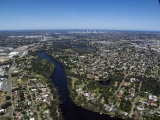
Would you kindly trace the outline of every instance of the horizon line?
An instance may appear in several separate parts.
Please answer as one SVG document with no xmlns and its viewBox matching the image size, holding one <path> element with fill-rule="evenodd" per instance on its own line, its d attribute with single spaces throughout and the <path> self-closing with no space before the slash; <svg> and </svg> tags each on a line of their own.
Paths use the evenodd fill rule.
<svg viewBox="0 0 160 120">
<path fill-rule="evenodd" d="M 61 28 L 51 29 L 47 29 L 43 28 L 45 29 L 4 29 L 0 30 L 1 31 L 39 31 L 54 30 L 67 30 L 65 31 L 72 30 L 92 30 L 90 31 L 96 30 L 101 31 L 99 30 L 106 31 L 130 31 L 145 32 L 160 32 L 160 30 L 134 30 L 120 29 L 98 29 L 90 28 L 92 29 L 88 28 Z"/>
</svg>

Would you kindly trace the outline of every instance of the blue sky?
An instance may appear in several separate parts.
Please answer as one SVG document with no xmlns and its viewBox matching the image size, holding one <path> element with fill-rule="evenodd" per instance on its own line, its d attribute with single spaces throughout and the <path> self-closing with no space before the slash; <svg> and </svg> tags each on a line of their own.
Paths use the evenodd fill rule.
<svg viewBox="0 0 160 120">
<path fill-rule="evenodd" d="M 4 30 L 39 29 L 97 29 L 118 30 L 147 30 L 160 31 L 160 6 L 157 0 L 0 0 L 0 30 Z"/>
</svg>

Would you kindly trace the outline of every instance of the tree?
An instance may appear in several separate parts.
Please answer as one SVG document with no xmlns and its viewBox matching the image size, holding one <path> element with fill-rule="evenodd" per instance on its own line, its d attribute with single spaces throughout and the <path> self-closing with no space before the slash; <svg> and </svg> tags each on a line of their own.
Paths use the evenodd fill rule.
<svg viewBox="0 0 160 120">
<path fill-rule="evenodd" d="M 7 107 L 12 105 L 12 103 L 10 102 L 6 102 Z"/>
<path fill-rule="evenodd" d="M 11 120 L 11 118 L 9 117 L 1 117 L 0 120 Z"/>
<path fill-rule="evenodd" d="M 0 112 L 0 115 L 4 115 L 5 113 L 4 112 Z"/>
<path fill-rule="evenodd" d="M 6 109 L 7 107 L 6 103 L 4 103 L 3 105 L 2 103 L 1 109 Z"/>
<path fill-rule="evenodd" d="M 12 98 L 10 96 L 6 96 L 6 100 L 10 100 Z"/>
<path fill-rule="evenodd" d="M 20 92 L 19 95 L 21 101 L 24 101 L 26 99 L 24 97 L 24 93 L 22 92 Z"/>
</svg>

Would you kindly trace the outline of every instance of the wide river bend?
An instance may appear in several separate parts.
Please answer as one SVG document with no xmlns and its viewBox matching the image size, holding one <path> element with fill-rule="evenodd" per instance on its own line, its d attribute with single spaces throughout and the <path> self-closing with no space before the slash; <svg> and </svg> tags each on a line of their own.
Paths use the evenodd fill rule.
<svg viewBox="0 0 160 120">
<path fill-rule="evenodd" d="M 113 118 L 108 115 L 102 114 L 95 112 L 90 111 L 86 109 L 80 107 L 73 103 L 69 95 L 68 85 L 67 82 L 67 78 L 65 70 L 62 64 L 57 61 L 51 56 L 47 55 L 48 54 L 44 51 L 40 51 L 42 52 L 39 52 L 40 57 L 44 58 L 45 59 L 55 65 L 55 68 L 53 73 L 51 77 L 52 82 L 53 82 L 58 89 L 58 92 L 60 96 L 60 100 L 63 102 L 60 106 L 62 112 L 63 118 L 65 120 L 118 120 L 115 118 Z"/>
</svg>

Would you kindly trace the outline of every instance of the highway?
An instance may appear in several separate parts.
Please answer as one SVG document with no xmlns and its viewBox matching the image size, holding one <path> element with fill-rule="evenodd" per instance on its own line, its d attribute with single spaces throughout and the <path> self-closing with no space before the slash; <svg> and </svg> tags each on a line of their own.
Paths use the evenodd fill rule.
<svg viewBox="0 0 160 120">
<path fill-rule="evenodd" d="M 15 59 L 13 59 L 12 65 L 10 67 L 8 71 L 8 79 L 6 79 L 5 84 L 4 83 L 5 87 L 4 88 L 5 91 L 7 91 L 7 96 L 10 96 L 11 98 L 10 100 L 8 100 L 8 102 L 11 102 L 12 103 L 12 81 L 11 81 L 11 74 L 12 74 L 11 69 L 12 68 L 15 62 Z M 10 117 L 13 120 L 13 106 L 12 105 L 7 108 L 7 113 L 5 115 L 3 115 L 2 118 L 3 116 Z M 7 102 L 7 101 L 6 101 Z"/>
</svg>

